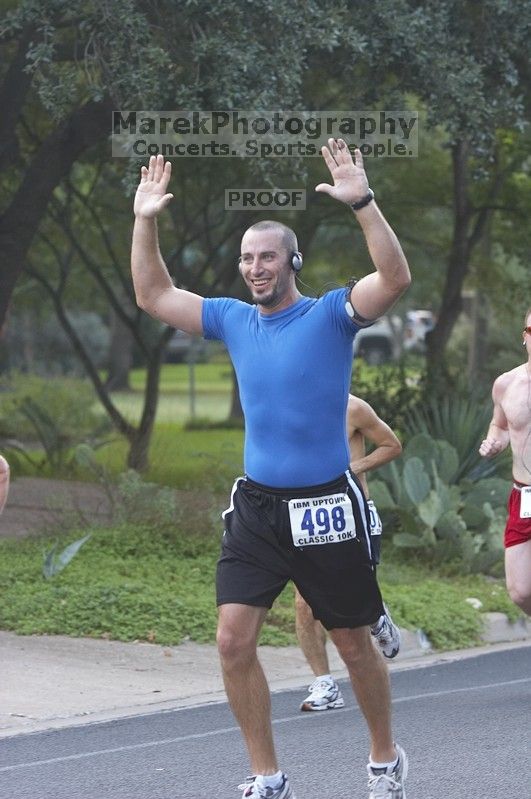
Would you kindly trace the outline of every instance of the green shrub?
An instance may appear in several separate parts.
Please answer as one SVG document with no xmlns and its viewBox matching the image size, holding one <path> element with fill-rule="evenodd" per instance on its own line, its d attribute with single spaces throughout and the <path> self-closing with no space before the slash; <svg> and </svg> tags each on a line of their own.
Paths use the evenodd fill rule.
<svg viewBox="0 0 531 799">
<path fill-rule="evenodd" d="M 199 507 L 193 492 L 179 493 L 173 488 L 148 481 L 135 470 L 128 470 L 113 477 L 107 468 L 99 462 L 94 451 L 87 445 L 79 445 L 75 452 L 76 462 L 87 472 L 105 489 L 110 509 L 110 516 L 112 523 L 120 526 L 129 524 L 135 526 L 141 525 L 162 533 L 172 533 L 178 528 L 188 528 L 194 533 L 212 532 L 212 520 L 211 510 L 204 501 L 204 493 Z M 78 523 L 85 524 L 85 520 L 79 515 Z M 219 512 L 215 520 L 217 526 Z"/>
<path fill-rule="evenodd" d="M 74 466 L 72 450 L 75 445 L 87 441 L 94 446 L 101 443 L 111 430 L 110 421 L 94 413 L 94 392 L 89 382 L 78 379 L 62 377 L 49 380 L 33 375 L 11 374 L 0 383 L 0 435 L 4 441 L 4 448 L 12 464 L 23 468 L 24 460 L 39 469 L 49 466 L 54 473 L 63 473 Z"/>
<path fill-rule="evenodd" d="M 496 473 L 500 462 L 487 460 L 479 455 L 479 447 L 487 432 L 492 414 L 492 405 L 490 401 L 479 402 L 475 396 L 446 396 L 429 398 L 421 405 L 417 405 L 408 411 L 405 421 L 405 429 L 408 437 L 423 433 L 439 440 L 443 440 L 451 444 L 457 455 L 458 461 L 454 480 L 465 478 L 476 480 Z"/>
<path fill-rule="evenodd" d="M 189 513 L 185 528 L 161 531 L 149 525 L 137 526 L 130 524 L 96 530 L 68 566 L 50 580 L 42 576 L 43 550 L 49 550 L 50 537 L 0 541 L 0 629 L 15 631 L 20 634 L 54 634 L 111 638 L 124 641 L 141 640 L 173 645 L 187 638 L 200 642 L 214 643 L 216 630 L 215 575 L 221 532 L 192 535 L 204 522 Z M 518 619 L 518 610 L 509 599 L 503 582 L 478 575 L 445 579 L 438 568 L 428 568 L 415 554 L 403 563 L 399 554 L 385 558 L 379 572 L 382 591 L 397 623 L 411 630 L 422 629 L 436 648 L 458 648 L 478 643 L 483 615 L 466 601 L 467 597 L 478 597 L 484 611 L 500 611 Z M 273 645 L 295 644 L 293 587 L 288 586 L 275 603 L 262 630 L 260 643 Z M 81 533 L 73 529 L 61 542 L 61 547 L 73 545 Z"/>
<path fill-rule="evenodd" d="M 462 573 L 487 572 L 498 565 L 503 555 L 502 537 L 505 520 L 505 501 L 511 484 L 499 478 L 485 478 L 477 482 L 459 479 L 459 460 L 457 452 L 448 442 L 436 440 L 425 434 L 420 434 L 409 440 L 400 459 L 379 469 L 379 479 L 371 481 L 371 496 L 377 505 L 385 526 L 399 531 L 393 536 L 393 545 L 422 552 L 424 556 L 437 562 L 452 562 Z"/>
<path fill-rule="evenodd" d="M 352 378 L 351 393 L 362 398 L 370 404 L 381 418 L 398 434 L 404 431 L 405 421 L 408 411 L 421 401 L 423 390 L 423 382 L 422 373 L 418 370 L 407 368 L 404 363 L 394 364 L 386 364 L 378 367 L 369 366 L 359 359 L 355 360 Z"/>
<path fill-rule="evenodd" d="M 119 476 L 117 482 L 117 494 L 115 504 L 115 518 L 118 523 L 126 524 L 143 525 L 158 530 L 172 529 L 176 524 L 182 521 L 182 512 L 178 507 L 175 493 L 171 488 L 161 487 L 154 483 L 144 482 L 139 474 L 133 470 L 129 470 Z"/>
</svg>

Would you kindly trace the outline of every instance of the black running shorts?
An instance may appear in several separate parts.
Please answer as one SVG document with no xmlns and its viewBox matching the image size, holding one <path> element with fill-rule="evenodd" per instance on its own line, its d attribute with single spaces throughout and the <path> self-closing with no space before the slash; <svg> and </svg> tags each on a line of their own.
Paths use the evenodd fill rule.
<svg viewBox="0 0 531 799">
<path fill-rule="evenodd" d="M 373 624 L 384 612 L 381 595 L 377 584 L 368 532 L 369 515 L 365 499 L 355 476 L 347 472 L 336 480 L 319 486 L 282 490 L 260 485 L 247 478 L 238 478 L 233 487 L 230 506 L 224 513 L 225 528 L 216 579 L 218 605 L 233 603 L 269 608 L 291 578 L 315 615 L 327 629 L 352 628 Z"/>
</svg>

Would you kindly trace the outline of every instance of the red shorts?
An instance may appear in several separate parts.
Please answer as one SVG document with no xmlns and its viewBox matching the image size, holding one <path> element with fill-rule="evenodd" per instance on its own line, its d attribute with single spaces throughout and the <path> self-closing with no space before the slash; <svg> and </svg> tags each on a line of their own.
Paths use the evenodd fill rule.
<svg viewBox="0 0 531 799">
<path fill-rule="evenodd" d="M 521 491 L 514 487 L 509 496 L 508 503 L 508 517 L 505 529 L 504 542 L 506 548 L 512 546 L 526 542 L 531 539 L 531 518 L 520 518 L 520 513 Z"/>
</svg>

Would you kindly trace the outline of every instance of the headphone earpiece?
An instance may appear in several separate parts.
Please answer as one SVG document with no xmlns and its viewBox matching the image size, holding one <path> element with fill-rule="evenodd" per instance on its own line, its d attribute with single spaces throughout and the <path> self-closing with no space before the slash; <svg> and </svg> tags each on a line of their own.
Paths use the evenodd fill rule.
<svg viewBox="0 0 531 799">
<path fill-rule="evenodd" d="M 303 263 L 303 258 L 301 253 L 297 251 L 292 253 L 291 261 L 291 265 L 293 269 L 296 273 L 302 269 Z"/>
</svg>

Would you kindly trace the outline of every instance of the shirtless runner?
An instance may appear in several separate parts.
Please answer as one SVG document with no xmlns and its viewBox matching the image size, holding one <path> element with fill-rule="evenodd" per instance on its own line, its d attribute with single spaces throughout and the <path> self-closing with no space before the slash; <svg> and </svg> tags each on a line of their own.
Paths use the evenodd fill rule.
<svg viewBox="0 0 531 799">
<path fill-rule="evenodd" d="M 400 441 L 390 427 L 381 419 L 367 402 L 351 394 L 348 399 L 346 419 L 346 429 L 350 454 L 350 468 L 357 476 L 369 505 L 370 517 L 370 531 L 377 562 L 379 560 L 380 542 L 382 527 L 377 510 L 369 495 L 366 473 L 398 457 L 402 449 Z M 295 587 L 296 629 L 299 644 L 316 678 L 309 687 L 309 694 L 300 706 L 302 711 L 318 711 L 344 707 L 344 701 L 338 684 L 331 674 L 326 648 L 326 632 L 321 623 L 314 618 L 311 609 Z M 386 612 L 371 628 L 371 633 L 386 659 L 394 658 L 398 653 L 400 645 L 400 633 L 386 607 Z M 376 445 L 371 453 L 366 454 L 366 439 Z"/>
<path fill-rule="evenodd" d="M 488 458 L 493 457 L 511 445 L 513 460 L 512 471 L 514 483 L 508 502 L 508 517 L 505 530 L 505 568 L 507 588 L 511 598 L 527 615 L 531 615 L 531 306 L 526 312 L 523 333 L 523 345 L 526 349 L 527 359 L 525 363 L 499 376 L 494 382 L 492 393 L 494 411 L 487 435 L 479 450 L 480 455 Z"/>
</svg>

